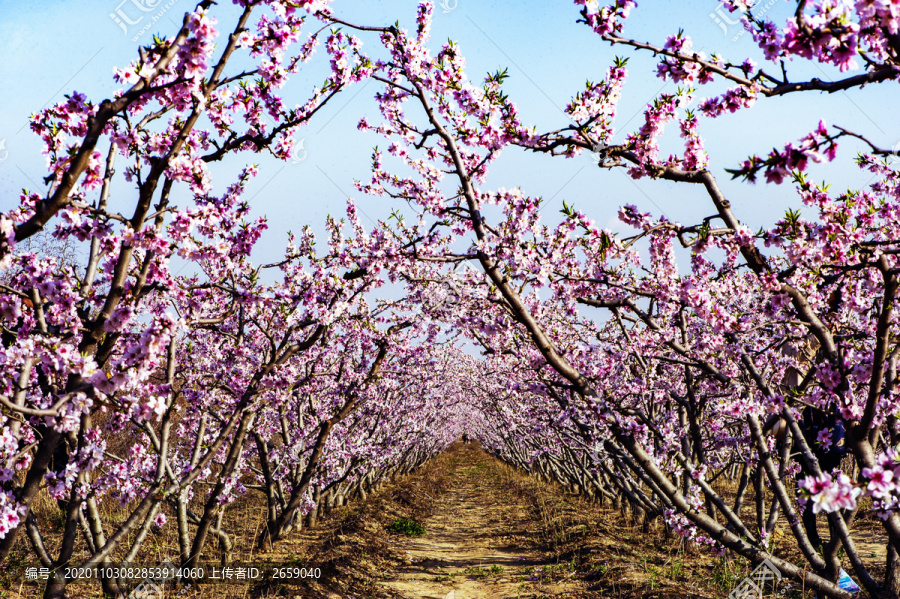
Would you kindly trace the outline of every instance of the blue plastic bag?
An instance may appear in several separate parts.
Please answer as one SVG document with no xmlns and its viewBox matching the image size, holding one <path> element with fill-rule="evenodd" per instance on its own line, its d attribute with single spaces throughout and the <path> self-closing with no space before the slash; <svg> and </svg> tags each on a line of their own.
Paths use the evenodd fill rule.
<svg viewBox="0 0 900 599">
<path fill-rule="evenodd" d="M 840 588 L 852 593 L 856 593 L 861 591 L 861 589 L 858 585 L 842 567 L 840 572 L 840 576 L 838 582 Z M 815 598 L 818 598 L 817 594 Z"/>
<path fill-rule="evenodd" d="M 838 585 L 843 589 L 853 593 L 861 591 L 861 588 L 857 584 L 843 568 L 840 572 L 840 577 L 838 581 Z"/>
</svg>

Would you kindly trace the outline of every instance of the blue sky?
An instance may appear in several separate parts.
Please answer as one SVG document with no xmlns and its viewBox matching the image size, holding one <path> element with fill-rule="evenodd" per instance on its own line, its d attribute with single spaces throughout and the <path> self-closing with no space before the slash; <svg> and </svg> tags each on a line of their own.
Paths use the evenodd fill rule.
<svg viewBox="0 0 900 599">
<path fill-rule="evenodd" d="M 38 139 L 27 129 L 27 116 L 77 89 L 97 103 L 116 91 L 111 69 L 127 65 L 154 32 L 175 33 L 184 11 L 194 5 L 188 0 L 174 0 L 174 6 L 148 31 L 140 35 L 141 23 L 124 32 L 110 15 L 118 9 L 136 15 L 128 0 L 46 0 L 39 2 L 0 0 L 0 136 L 6 143 L 0 155 L 0 209 L 11 209 L 23 187 L 41 191 L 45 165 Z M 611 48 L 577 20 L 577 7 L 569 0 L 442 0 L 445 8 L 437 5 L 432 40 L 434 48 L 449 37 L 460 43 L 472 81 L 501 66 L 510 68 L 506 89 L 526 121 L 542 129 L 565 125 L 562 108 L 587 79 L 600 80 L 615 55 L 630 56 L 629 76 L 620 105 L 616 141 L 642 124 L 642 108 L 662 91 L 675 89 L 655 78 L 653 57 L 621 47 Z M 373 82 L 347 90 L 296 137 L 304 139 L 305 159 L 296 163 L 243 154 L 214 167 L 216 191 L 230 184 L 243 163 L 258 162 L 261 172 L 248 191 L 256 213 L 268 215 L 270 227 L 256 255 L 260 261 L 277 257 L 287 232 L 308 224 L 321 233 L 326 214 L 342 214 L 347 196 L 353 196 L 368 219 L 384 218 L 393 208 L 386 200 L 362 197 L 352 188 L 354 179 L 367 179 L 371 150 L 384 140 L 355 130 L 361 115 L 376 116 L 372 97 L 379 87 Z M 790 187 L 730 182 L 722 169 L 735 166 L 751 152 L 762 153 L 802 136 L 815 127 L 819 118 L 854 129 L 887 148 L 900 141 L 900 125 L 894 115 L 895 85 L 875 85 L 848 93 L 799 95 L 761 101 L 755 109 L 700 124 L 712 164 L 739 216 L 754 227 L 775 221 L 787 208 L 799 205 Z M 527 194 L 546 198 L 546 217 L 556 219 L 563 200 L 594 217 L 601 225 L 619 228 L 614 218 L 617 208 L 627 202 L 687 224 L 712 212 L 701 188 L 649 180 L 633 181 L 622 172 L 597 169 L 587 155 L 574 160 L 552 159 L 511 149 L 495 164 L 487 188 L 521 186 Z M 728 60 L 739 62 L 749 55 L 763 62 L 749 34 L 741 35 L 740 26 L 714 20 L 718 3 L 704 0 L 640 2 L 627 24 L 626 35 L 659 44 L 681 27 L 695 39 L 695 50 L 718 51 Z M 412 0 L 334 0 L 336 14 L 357 23 L 412 26 L 417 3 Z M 863 186 L 868 180 L 851 162 L 860 146 L 847 142 L 835 163 L 815 167 L 814 176 L 834 181 L 838 189 Z M 316 60 L 285 92 L 287 105 L 304 102 L 309 89 L 324 76 L 324 60 Z M 792 77 L 837 78 L 838 72 L 799 63 L 789 65 Z M 236 8 L 223 0 L 216 9 L 221 29 L 232 24 Z M 768 0 L 770 14 L 781 20 L 792 4 Z M 132 190 L 121 180 L 113 192 L 114 200 L 129 201 Z M 677 128 L 669 129 L 663 149 L 680 147 Z M 725 90 L 718 86 L 698 91 L 698 99 Z M 377 39 L 369 37 L 365 48 L 377 55 Z"/>
</svg>

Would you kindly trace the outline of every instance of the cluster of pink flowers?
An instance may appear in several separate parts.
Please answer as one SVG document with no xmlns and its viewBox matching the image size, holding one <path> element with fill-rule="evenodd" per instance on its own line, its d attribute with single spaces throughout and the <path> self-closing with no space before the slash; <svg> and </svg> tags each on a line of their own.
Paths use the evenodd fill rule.
<svg viewBox="0 0 900 599">
<path fill-rule="evenodd" d="M 636 133 L 629 135 L 626 139 L 627 146 L 633 150 L 636 156 L 636 164 L 627 171 L 635 179 L 654 175 L 654 167 L 660 164 L 659 155 L 659 139 L 668 123 L 675 119 L 679 108 L 690 103 L 692 98 L 689 92 L 680 90 L 675 94 L 663 94 L 647 107 L 644 113 L 645 123 Z"/>
<path fill-rule="evenodd" d="M 611 5 L 601 7 L 599 0 L 575 0 L 576 5 L 582 6 L 582 15 L 590 27 L 596 32 L 601 35 L 619 33 L 622 29 L 622 21 L 627 19 L 632 9 L 637 6 L 637 2 L 633 0 L 617 0 Z"/>
<path fill-rule="evenodd" d="M 89 119 L 97 112 L 97 107 L 88 101 L 85 95 L 74 91 L 66 100 L 32 115 L 30 125 L 31 130 L 42 138 L 44 145 L 43 152 L 47 157 L 48 171 L 58 180 L 67 169 L 78 146 L 74 141 L 86 136 Z M 85 191 L 97 190 L 101 182 L 101 154 L 94 150 L 90 155 L 90 161 L 84 178 L 80 183 L 80 188 Z"/>
<path fill-rule="evenodd" d="M 588 82 L 584 90 L 577 93 L 572 100 L 566 107 L 565 111 L 575 123 L 584 128 L 584 133 L 597 142 L 604 143 L 613 138 L 614 129 L 612 124 L 616 114 L 616 109 L 627 74 L 624 60 L 608 68 L 605 79 L 595 84 Z M 519 142 L 529 146 L 529 139 L 524 138 Z M 537 140 L 530 142 L 533 146 Z"/>
<path fill-rule="evenodd" d="M 709 59 L 703 51 L 696 53 L 692 51 L 693 41 L 680 30 L 676 35 L 669 36 L 664 46 L 665 50 L 676 53 L 679 57 L 673 58 L 663 58 L 657 66 L 657 76 L 665 81 L 670 78 L 677 83 L 683 82 L 689 84 L 698 81 L 702 84 L 711 82 L 714 77 L 713 72 L 699 61 L 708 62 L 724 69 L 724 63 L 719 59 Z M 696 57 L 697 61 L 691 60 Z"/>
<path fill-rule="evenodd" d="M 696 115 L 690 114 L 685 119 L 680 120 L 681 137 L 685 139 L 685 153 L 682 162 L 682 167 L 686 170 L 700 170 L 705 169 L 708 164 L 708 156 L 703 146 L 703 140 L 698 131 L 698 121 Z"/>
<path fill-rule="evenodd" d="M 766 182 L 780 184 L 795 171 L 803 172 L 807 169 L 809 162 L 833 161 L 836 155 L 838 146 L 834 138 L 830 136 L 824 120 L 820 120 L 818 127 L 796 143 L 786 143 L 782 151 L 772 150 L 766 158 L 752 156 L 743 162 L 740 169 L 735 170 L 734 174 L 745 178 L 751 182 L 755 182 L 759 171 L 765 169 Z"/>
<path fill-rule="evenodd" d="M 813 507 L 813 512 L 818 513 L 822 511 L 829 512 L 854 509 L 857 504 L 857 498 L 862 494 L 862 490 L 853 484 L 849 477 L 844 472 L 839 472 L 834 476 L 824 473 L 818 476 L 807 477 L 799 481 L 801 504 L 811 500 Z"/>
<path fill-rule="evenodd" d="M 720 96 L 707 99 L 701 102 L 699 108 L 704 115 L 711 118 L 717 118 L 726 112 L 730 113 L 734 113 L 741 109 L 750 108 L 754 105 L 757 99 L 759 91 L 758 86 L 738 86 L 728 90 Z"/>
<path fill-rule="evenodd" d="M 822 62 L 829 62 L 837 66 L 841 72 L 859 68 L 855 58 L 858 52 L 858 36 L 859 26 L 852 18 L 852 6 L 848 0 L 820 0 L 813 4 L 814 15 L 801 12 L 796 19 L 788 19 L 783 35 L 782 48 L 787 55 L 796 55 L 809 59 L 816 59 Z"/>
<path fill-rule="evenodd" d="M 864 468 L 861 475 L 868 481 L 865 488 L 868 495 L 872 497 L 875 503 L 873 507 L 886 515 L 897 510 L 900 500 L 898 483 L 900 483 L 900 462 L 896 449 L 890 448 L 878 456 L 876 463 L 872 468 Z"/>
</svg>

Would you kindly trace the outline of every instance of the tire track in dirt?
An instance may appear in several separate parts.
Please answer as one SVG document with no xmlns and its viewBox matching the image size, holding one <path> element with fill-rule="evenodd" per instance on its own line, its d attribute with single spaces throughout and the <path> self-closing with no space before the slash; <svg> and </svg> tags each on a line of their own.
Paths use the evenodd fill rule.
<svg viewBox="0 0 900 599">
<path fill-rule="evenodd" d="M 525 513 L 528 509 L 518 496 L 503 487 L 484 454 L 464 452 L 476 460 L 462 460 L 453 464 L 452 478 L 455 482 L 437 501 L 432 515 L 423 522 L 427 534 L 402 541 L 401 546 L 407 557 L 406 564 L 380 583 L 381 587 L 399 599 L 526 599 L 540 597 L 578 597 L 585 586 L 583 582 L 570 577 L 560 582 L 545 582 L 540 574 L 553 566 L 548 558 L 535 549 L 524 547 L 523 538 L 530 535 L 525 525 L 509 518 L 510 513 Z"/>
</svg>

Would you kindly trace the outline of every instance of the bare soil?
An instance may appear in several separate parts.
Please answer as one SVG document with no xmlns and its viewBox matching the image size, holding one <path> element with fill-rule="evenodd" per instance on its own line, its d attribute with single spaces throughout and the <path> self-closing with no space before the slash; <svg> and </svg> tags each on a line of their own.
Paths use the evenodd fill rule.
<svg viewBox="0 0 900 599">
<path fill-rule="evenodd" d="M 401 541 L 399 545 L 404 554 L 404 564 L 392 572 L 380 585 L 398 598 L 435 599 L 498 599 L 534 597 L 583 597 L 587 585 L 575 576 L 575 569 L 570 569 L 561 576 L 551 576 L 551 572 L 559 567 L 555 556 L 534 546 L 533 539 L 540 531 L 530 529 L 536 524 L 527 517 L 529 506 L 514 494 L 508 494 L 501 479 L 494 470 L 485 465 L 487 458 L 464 450 L 463 454 L 477 458 L 473 467 L 460 460 L 452 473 L 453 482 L 444 494 L 434 503 L 434 514 L 423 521 L 427 533 L 420 537 Z"/>
</svg>

